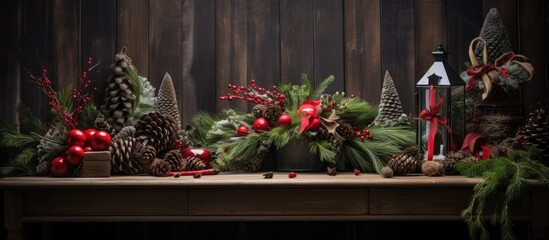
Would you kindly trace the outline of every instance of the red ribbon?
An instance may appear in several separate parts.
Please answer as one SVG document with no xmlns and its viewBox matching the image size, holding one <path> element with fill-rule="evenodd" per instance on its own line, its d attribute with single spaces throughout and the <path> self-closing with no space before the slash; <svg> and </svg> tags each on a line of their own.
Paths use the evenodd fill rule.
<svg viewBox="0 0 549 240">
<path fill-rule="evenodd" d="M 451 149 L 454 150 L 457 148 L 454 142 L 451 128 L 447 124 L 447 118 L 442 116 L 438 115 L 439 110 L 443 103 L 443 98 L 440 98 L 440 101 L 437 105 L 436 100 L 436 93 L 435 89 L 433 85 L 431 85 L 429 91 L 429 109 L 424 109 L 419 115 L 419 120 L 425 121 L 429 121 L 430 125 L 430 129 L 428 139 L 428 159 L 430 162 L 433 158 L 434 150 L 434 142 L 438 127 L 439 123 L 447 128 L 450 135 L 450 141 Z"/>
<path fill-rule="evenodd" d="M 465 136 L 463 144 L 461 150 L 467 150 L 469 151 L 477 157 L 482 159 L 484 160 L 489 159 L 491 155 L 491 151 L 489 147 L 489 140 L 485 137 L 475 132 L 470 132 Z M 483 154 L 480 158 L 480 152 L 481 150 Z"/>
<path fill-rule="evenodd" d="M 495 64 L 490 63 L 483 65 L 476 65 L 472 67 L 467 70 L 467 74 L 472 77 L 468 82 L 466 86 L 466 91 L 472 91 L 474 88 L 477 80 L 485 74 L 489 73 L 491 71 L 495 70 L 499 72 L 503 77 L 509 77 L 509 72 L 506 68 L 502 67 L 506 65 L 516 56 L 513 52 L 509 52 L 504 54 L 496 60 Z"/>
<path fill-rule="evenodd" d="M 300 134 L 301 134 L 312 127 L 313 119 L 317 117 L 318 115 L 320 104 L 320 100 L 305 100 L 298 110 L 301 117 L 302 115 L 301 123 L 301 127 L 299 133 Z"/>
</svg>

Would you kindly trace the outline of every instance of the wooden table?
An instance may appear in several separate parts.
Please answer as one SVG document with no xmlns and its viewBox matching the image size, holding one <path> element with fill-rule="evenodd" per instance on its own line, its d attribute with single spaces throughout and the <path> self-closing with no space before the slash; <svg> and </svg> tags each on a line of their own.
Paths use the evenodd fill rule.
<svg viewBox="0 0 549 240">
<path fill-rule="evenodd" d="M 8 239 L 22 239 L 22 222 L 62 222 L 81 221 L 92 222 L 109 221 L 254 221 L 330 221 L 427 220 L 462 220 L 460 214 L 470 200 L 473 186 L 483 179 L 454 176 L 439 177 L 409 176 L 386 179 L 374 174 L 363 174 L 356 176 L 351 173 L 340 173 L 336 176 L 329 176 L 322 173 L 299 173 L 297 178 L 289 179 L 286 173 L 275 173 L 273 179 L 264 179 L 262 173 L 248 174 L 237 174 L 233 173 L 195 178 L 188 176 L 179 177 L 124 176 L 105 178 L 71 178 L 17 177 L 0 179 L 0 188 L 5 189 L 5 217 Z M 514 219 L 530 222 L 532 239 L 547 239 L 549 224 L 549 193 L 539 182 L 530 181 L 530 205 L 513 208 Z M 41 205 L 33 204 L 38 198 Z"/>
</svg>

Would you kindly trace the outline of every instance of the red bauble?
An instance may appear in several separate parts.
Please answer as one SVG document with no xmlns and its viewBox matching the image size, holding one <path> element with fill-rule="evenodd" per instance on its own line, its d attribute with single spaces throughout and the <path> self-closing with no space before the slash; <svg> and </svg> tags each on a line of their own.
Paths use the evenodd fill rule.
<svg viewBox="0 0 549 240">
<path fill-rule="evenodd" d="M 290 115 L 286 114 L 283 114 L 279 117 L 278 122 L 279 124 L 285 126 L 290 126 L 292 123 L 292 119 Z"/>
<path fill-rule="evenodd" d="M 69 175 L 70 169 L 69 165 L 66 164 L 64 159 L 60 157 L 56 157 L 51 161 L 50 168 L 50 173 L 51 171 L 52 176 L 59 177 L 65 177 Z"/>
<path fill-rule="evenodd" d="M 97 130 L 95 129 L 93 129 L 89 128 L 91 129 L 86 129 L 84 132 L 84 133 L 86 137 L 86 144 L 84 145 L 88 146 L 91 146 L 91 140 L 93 135 L 93 133 L 94 135 Z"/>
<path fill-rule="evenodd" d="M 322 113 L 322 109 L 320 105 L 321 104 L 320 100 L 306 100 L 300 105 L 298 109 L 298 113 L 302 116 L 312 115 L 314 114 L 319 115 Z"/>
<path fill-rule="evenodd" d="M 89 146 L 87 146 L 84 148 L 84 152 L 90 152 L 94 150 Z"/>
<path fill-rule="evenodd" d="M 309 131 L 315 132 L 318 131 L 321 125 L 321 123 L 319 119 L 317 118 L 313 118 L 311 121 Z"/>
<path fill-rule="evenodd" d="M 66 144 L 69 146 L 73 146 L 75 145 L 83 147 L 85 145 L 86 141 L 86 136 L 84 132 L 78 129 L 73 129 L 68 132 L 66 139 Z"/>
<path fill-rule="evenodd" d="M 82 159 L 84 155 L 84 149 L 80 146 L 72 146 L 66 151 L 65 156 L 65 162 L 70 165 L 75 166 L 76 166 L 81 163 Z"/>
<path fill-rule="evenodd" d="M 92 149 L 96 151 L 104 151 L 108 150 L 112 142 L 112 140 L 110 134 L 105 131 L 101 130 L 94 133 L 92 137 L 91 141 L 90 141 Z"/>
<path fill-rule="evenodd" d="M 237 134 L 240 136 L 247 136 L 247 135 L 249 131 L 248 127 L 244 125 L 242 125 L 238 127 L 237 130 Z"/>
<path fill-rule="evenodd" d="M 182 155 L 186 158 L 195 157 L 201 160 L 204 164 L 208 165 L 210 163 L 211 159 L 211 155 L 209 151 L 207 149 L 203 148 L 186 148 L 182 153 Z"/>
<path fill-rule="evenodd" d="M 266 119 L 261 117 L 262 118 L 257 118 L 254 122 L 253 128 L 256 133 L 258 133 L 264 131 L 268 131 L 270 128 L 270 126 L 267 120 Z"/>
</svg>

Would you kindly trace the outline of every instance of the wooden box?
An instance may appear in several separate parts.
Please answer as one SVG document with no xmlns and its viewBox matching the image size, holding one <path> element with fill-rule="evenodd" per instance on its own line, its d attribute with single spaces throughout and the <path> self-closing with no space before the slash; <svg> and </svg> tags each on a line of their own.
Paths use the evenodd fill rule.
<svg viewBox="0 0 549 240">
<path fill-rule="evenodd" d="M 81 177 L 110 177 L 111 164 L 110 161 L 110 151 L 93 151 L 91 152 L 86 152 L 82 161 L 82 164 L 78 175 Z"/>
</svg>

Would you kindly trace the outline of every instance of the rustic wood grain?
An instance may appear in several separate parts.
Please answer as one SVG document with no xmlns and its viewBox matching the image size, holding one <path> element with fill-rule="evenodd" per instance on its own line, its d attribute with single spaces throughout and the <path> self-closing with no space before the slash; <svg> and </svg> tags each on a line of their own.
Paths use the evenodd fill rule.
<svg viewBox="0 0 549 240">
<path fill-rule="evenodd" d="M 332 0 L 317 0 L 313 2 L 314 8 L 314 81 L 317 86 L 323 80 L 333 74 L 336 80 L 327 88 L 326 93 L 331 93 L 344 91 L 345 87 L 344 70 L 344 56 L 343 5 L 343 0 L 336 1 Z"/>
<path fill-rule="evenodd" d="M 432 53 L 437 47 L 438 43 L 442 43 L 444 48 L 447 49 L 446 39 L 446 0 L 415 0 L 415 41 L 416 50 L 415 48 L 416 70 L 415 79 L 419 80 L 431 66 L 433 64 L 434 60 Z"/>
<path fill-rule="evenodd" d="M 23 216 L 73 216 L 77 215 L 86 216 L 129 216 L 136 215 L 145 216 L 164 215 L 166 216 L 187 215 L 187 191 L 174 189 L 149 189 L 147 194 L 135 189 L 74 189 L 68 190 L 50 189 L 48 190 L 41 190 L 23 191 L 22 196 L 22 203 L 25 207 L 23 210 Z M 162 203 L 158 202 L 158 196 L 162 195 Z M 40 199 L 40 204 L 35 204 L 37 199 Z M 58 204 L 63 201 L 62 205 Z"/>
<path fill-rule="evenodd" d="M 281 80 L 285 82 L 300 83 L 300 77 L 302 73 L 306 73 L 310 80 L 314 82 L 314 65 L 313 61 L 314 57 L 314 16 L 312 0 L 281 0 L 280 5 L 280 41 L 281 47 L 280 51 L 281 63 Z"/>
<path fill-rule="evenodd" d="M 281 189 L 194 189 L 189 191 L 189 214 L 192 215 L 296 215 L 362 215 L 368 213 L 368 190 L 362 189 L 295 189 L 293 190 Z M 240 196 L 248 196 L 247 201 L 243 201 Z M 284 202 L 279 200 L 284 198 Z"/>
<path fill-rule="evenodd" d="M 391 73 L 401 100 L 403 107 L 404 113 L 414 113 L 415 103 L 414 92 L 415 94 L 416 74 L 415 50 L 414 43 L 415 38 L 414 31 L 415 27 L 414 22 L 414 2 L 405 0 L 389 0 L 380 2 L 382 11 L 381 15 L 382 69 L 387 70 Z"/>
<path fill-rule="evenodd" d="M 93 58 L 94 62 L 101 62 L 95 69 L 94 68 L 88 78 L 93 81 L 90 87 L 99 89 L 94 94 L 94 102 L 101 102 L 104 97 L 104 91 L 108 78 L 111 73 L 110 65 L 112 64 L 114 56 L 116 52 L 116 1 L 112 0 L 99 0 L 95 1 L 81 1 L 81 33 L 80 44 L 81 50 L 80 59 L 81 71 L 87 69 L 88 65 L 88 58 Z"/>
<path fill-rule="evenodd" d="M 533 111 L 539 104 L 547 110 L 547 102 L 544 103 L 548 93 L 548 81 L 546 69 L 547 64 L 546 62 L 547 42 L 544 42 L 544 35 L 548 30 L 546 23 L 542 21 L 544 14 L 544 5 L 547 1 L 534 0 L 529 1 L 519 1 L 519 43 L 517 53 L 525 55 L 533 66 L 535 72 L 532 79 L 528 82 L 523 83 L 522 87 L 523 105 L 523 114 L 527 114 Z"/>
<path fill-rule="evenodd" d="M 448 63 L 459 73 L 466 70 L 465 62 L 469 61 L 468 50 L 470 41 L 479 35 L 483 19 L 481 1 L 475 0 L 464 0 L 462 1 L 446 1 L 446 11 L 447 15 L 446 19 L 447 39 L 446 37 L 448 56 Z"/>
<path fill-rule="evenodd" d="M 252 0 L 248 2 L 248 74 L 248 81 L 252 79 L 256 80 L 257 85 L 268 88 L 274 85 L 278 85 L 280 81 L 280 18 L 280 0 Z"/>
<path fill-rule="evenodd" d="M 350 0 L 344 0 L 345 56 L 345 91 L 350 94 L 355 94 L 372 103 L 379 104 L 382 86 L 381 51 L 381 4 L 379 0 L 370 1 Z"/>
<path fill-rule="evenodd" d="M 169 1 L 149 1 L 149 73 L 150 71 L 149 81 L 157 90 L 160 86 L 165 73 L 169 73 L 172 79 L 175 91 L 176 91 L 180 117 L 185 109 L 182 109 L 183 79 L 183 10 L 183 5 L 182 1 L 174 0 Z"/>
<path fill-rule="evenodd" d="M 179 106 L 182 124 L 184 126 L 190 123 L 193 115 L 195 115 L 197 111 L 197 98 L 202 97 L 214 97 L 209 95 L 203 96 L 198 95 L 196 83 L 191 73 L 191 70 L 194 63 L 194 52 L 195 48 L 194 43 L 195 38 L 194 33 L 196 29 L 201 27 L 199 23 L 195 23 L 196 18 L 195 3 L 197 1 L 191 0 L 184 0 L 182 3 L 182 45 L 181 45 L 183 54 L 182 57 L 182 78 L 180 88 L 175 91 L 180 93 L 179 95 L 180 101 Z"/>
<path fill-rule="evenodd" d="M 116 51 L 118 51 L 125 46 L 128 50 L 128 55 L 132 58 L 132 62 L 142 76 L 148 77 L 149 73 L 149 49 L 149 41 L 148 37 L 149 25 L 149 0 L 117 0 L 116 13 Z"/>
<path fill-rule="evenodd" d="M 230 84 L 241 86 L 246 86 L 248 81 L 247 70 L 248 57 L 247 50 L 248 22 L 247 1 L 243 0 L 233 0 L 229 1 L 219 0 L 216 3 L 216 68 L 217 90 L 219 96 L 225 96 L 229 93 L 233 93 L 226 87 Z M 218 111 L 228 107 L 233 107 L 242 110 L 247 110 L 247 105 L 245 101 L 235 101 L 231 102 L 221 101 L 217 105 Z"/>
<path fill-rule="evenodd" d="M 26 70 L 39 77 L 43 66 L 51 72 L 51 58 L 52 54 L 51 47 L 51 18 L 51 8 L 52 4 L 50 0 L 26 0 L 21 2 L 22 11 L 21 46 L 21 64 L 20 101 L 29 107 L 34 114 L 42 120 L 47 122 L 50 118 L 48 100 L 45 93 L 38 89 L 29 79 Z M 52 77 L 52 82 L 57 85 L 57 79 L 50 74 L 47 75 Z"/>
<path fill-rule="evenodd" d="M 75 64 L 81 62 L 80 47 L 80 1 L 62 0 L 53 0 L 53 20 L 52 29 L 53 41 L 52 45 L 53 57 L 53 72 L 57 81 L 59 90 L 68 85 L 68 83 L 78 87 L 81 70 L 80 72 L 80 64 Z"/>
<path fill-rule="evenodd" d="M 0 29 L 3 29 L 5 35 L 0 40 L 0 50 L 3 54 L 0 55 L 0 71 L 2 79 L 2 87 L 0 90 L 0 110 L 3 114 L 0 118 L 1 123 L 6 124 L 18 124 L 18 121 L 16 111 L 16 105 L 20 95 L 20 69 L 21 55 L 20 51 L 21 43 L 21 1 L 10 1 L 5 4 L 0 11 Z M 1 155 L 4 156 L 3 152 Z"/>
<path fill-rule="evenodd" d="M 190 96 L 195 98 L 196 111 L 203 111 L 216 112 L 216 105 L 218 101 L 216 88 L 216 64 L 215 31 L 215 0 L 200 0 L 194 2 L 194 32 L 192 65 L 190 71 L 190 78 L 195 84 L 195 94 Z M 183 122 L 187 124 L 188 117 L 191 113 L 187 113 L 186 107 L 189 103 L 189 97 L 184 96 L 184 117 Z"/>
</svg>

